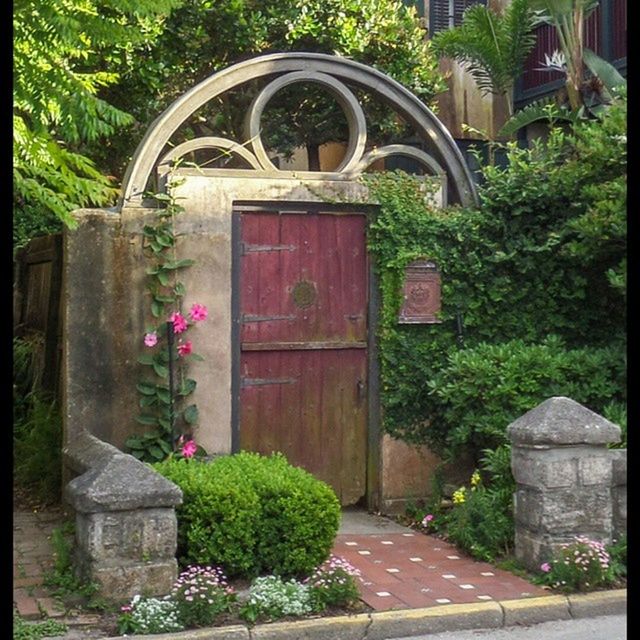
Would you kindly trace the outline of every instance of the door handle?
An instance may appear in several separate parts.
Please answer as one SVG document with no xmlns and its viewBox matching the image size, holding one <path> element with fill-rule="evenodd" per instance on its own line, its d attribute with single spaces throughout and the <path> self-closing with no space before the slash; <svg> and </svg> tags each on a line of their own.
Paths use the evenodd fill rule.
<svg viewBox="0 0 640 640">
<path fill-rule="evenodd" d="M 356 386 L 357 390 L 357 398 L 359 402 L 361 402 L 366 399 L 366 386 L 365 382 L 361 379 L 360 378 L 357 382 Z"/>
</svg>

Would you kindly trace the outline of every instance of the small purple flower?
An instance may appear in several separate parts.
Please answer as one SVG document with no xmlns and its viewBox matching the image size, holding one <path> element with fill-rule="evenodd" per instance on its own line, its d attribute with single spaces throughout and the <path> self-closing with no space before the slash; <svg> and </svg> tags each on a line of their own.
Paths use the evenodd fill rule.
<svg viewBox="0 0 640 640">
<path fill-rule="evenodd" d="M 545 562 L 546 563 L 541 564 L 540 568 L 542 572 L 548 573 L 551 569 L 551 567 L 549 563 Z"/>
</svg>

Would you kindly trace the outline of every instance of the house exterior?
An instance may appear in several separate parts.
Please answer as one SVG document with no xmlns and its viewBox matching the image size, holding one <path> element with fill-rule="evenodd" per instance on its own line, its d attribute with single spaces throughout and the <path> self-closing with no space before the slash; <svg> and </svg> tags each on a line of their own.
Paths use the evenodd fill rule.
<svg viewBox="0 0 640 640">
<path fill-rule="evenodd" d="M 499 130 L 507 116 L 506 105 L 500 96 L 483 96 L 476 86 L 472 77 L 455 61 L 444 59 L 440 63 L 441 70 L 448 75 L 449 90 L 438 97 L 438 117 L 449 130 L 468 160 L 472 162 L 467 152 L 470 145 L 478 141 L 478 135 L 463 127 L 463 123 L 477 130 L 490 132 Z M 626 76 L 627 58 L 627 4 L 625 0 L 600 0 L 599 5 L 585 23 L 585 45 L 617 68 L 620 73 Z M 543 24 L 536 28 L 536 43 L 526 62 L 522 75 L 515 84 L 514 106 L 517 111 L 534 101 L 550 96 L 563 86 L 564 78 L 561 73 L 541 70 L 546 54 L 550 56 L 559 46 L 554 26 Z M 430 38 L 439 31 L 461 25 L 464 10 L 473 4 L 483 4 L 499 10 L 509 4 L 510 0 L 404 0 L 405 4 L 415 7 Z M 532 126 L 529 135 L 535 134 Z"/>
</svg>

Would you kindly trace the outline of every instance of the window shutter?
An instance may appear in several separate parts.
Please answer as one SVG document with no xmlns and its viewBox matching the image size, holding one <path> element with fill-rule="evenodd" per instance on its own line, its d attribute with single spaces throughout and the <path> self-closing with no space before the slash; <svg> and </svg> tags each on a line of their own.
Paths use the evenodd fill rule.
<svg viewBox="0 0 640 640">
<path fill-rule="evenodd" d="M 429 5 L 429 14 L 430 36 L 438 32 L 461 24 L 464 11 L 470 6 L 474 4 L 479 4 L 486 5 L 486 0 L 430 0 Z"/>
</svg>

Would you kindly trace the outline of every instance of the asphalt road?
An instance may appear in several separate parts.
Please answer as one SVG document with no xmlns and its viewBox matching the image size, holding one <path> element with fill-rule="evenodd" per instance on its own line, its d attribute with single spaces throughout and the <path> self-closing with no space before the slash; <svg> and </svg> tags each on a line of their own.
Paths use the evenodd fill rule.
<svg viewBox="0 0 640 640">
<path fill-rule="evenodd" d="M 573 620 L 551 621 L 527 627 L 513 627 L 501 629 L 478 630 L 472 631 L 459 631 L 399 638 L 396 640 L 627 640 L 627 615 L 615 615 Z"/>
</svg>

